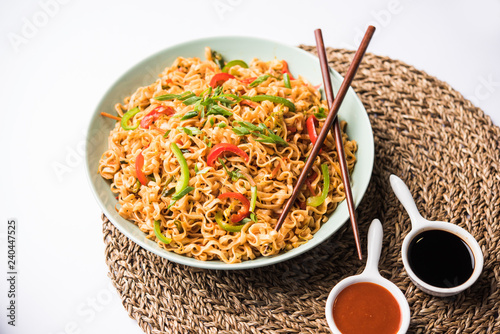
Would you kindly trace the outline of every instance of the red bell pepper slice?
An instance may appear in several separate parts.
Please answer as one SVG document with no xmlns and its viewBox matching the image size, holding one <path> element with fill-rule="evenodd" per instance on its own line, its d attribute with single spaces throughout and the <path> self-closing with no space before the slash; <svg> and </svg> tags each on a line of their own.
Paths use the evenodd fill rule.
<svg viewBox="0 0 500 334">
<path fill-rule="evenodd" d="M 141 152 L 137 155 L 135 163 L 136 174 L 138 179 L 142 185 L 146 185 L 148 184 L 148 180 L 146 177 L 146 176 L 142 170 L 144 163 L 144 157 L 141 150 Z"/>
<path fill-rule="evenodd" d="M 241 79 L 240 82 L 246 85 L 250 84 L 251 83 L 257 79 L 257 77 L 249 77 L 251 78 Z"/>
<path fill-rule="evenodd" d="M 158 119 L 161 114 L 171 115 L 175 114 L 175 110 L 171 107 L 169 107 L 159 106 L 154 109 L 144 117 L 141 121 L 140 126 L 143 128 L 148 129 L 151 124 Z"/>
<path fill-rule="evenodd" d="M 283 74 L 288 73 L 290 80 L 295 80 L 295 79 L 290 72 L 288 68 L 288 65 L 286 61 L 284 60 L 282 60 L 283 67 L 282 72 Z"/>
<path fill-rule="evenodd" d="M 232 79 L 236 78 L 232 75 L 227 73 L 216 73 L 212 78 L 209 84 L 212 88 L 216 88 L 216 87 L 221 85 L 226 81 L 230 79 Z"/>
<path fill-rule="evenodd" d="M 306 184 L 312 196 L 315 196 L 315 192 L 312 186 L 312 182 L 316 179 L 317 175 L 317 173 L 316 172 L 312 172 L 310 176 L 305 180 Z"/>
<path fill-rule="evenodd" d="M 318 136 L 316 132 L 316 127 L 318 123 L 318 121 L 314 115 L 310 115 L 312 116 L 309 116 L 306 122 L 306 126 L 307 128 L 308 134 L 313 145 L 316 143 Z"/>
<path fill-rule="evenodd" d="M 232 215 L 230 219 L 234 223 L 236 223 L 240 221 L 249 215 L 250 211 L 250 202 L 246 197 L 239 193 L 233 192 L 226 192 L 228 193 L 223 193 L 218 196 L 218 199 L 223 199 L 227 198 L 239 200 L 242 204 L 242 208 L 235 214 Z"/>
<path fill-rule="evenodd" d="M 281 163 L 280 161 L 276 167 L 275 167 L 271 173 L 271 178 L 274 178 L 275 177 L 282 166 L 281 167 Z"/>
<path fill-rule="evenodd" d="M 219 157 L 222 154 L 226 152 L 231 152 L 236 154 L 245 159 L 246 162 L 250 161 L 249 160 L 247 153 L 242 150 L 237 146 L 233 144 L 225 143 L 219 143 L 213 147 L 209 153 L 207 158 L 207 162 L 208 166 L 213 167 L 215 162 Z"/>
</svg>

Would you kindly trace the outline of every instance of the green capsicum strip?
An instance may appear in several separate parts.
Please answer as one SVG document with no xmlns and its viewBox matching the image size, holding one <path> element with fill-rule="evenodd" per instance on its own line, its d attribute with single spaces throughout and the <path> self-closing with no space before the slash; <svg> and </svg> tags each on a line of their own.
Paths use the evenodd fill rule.
<svg viewBox="0 0 500 334">
<path fill-rule="evenodd" d="M 161 232 L 160 225 L 161 221 L 159 220 L 155 220 L 154 223 L 154 232 L 156 236 L 159 240 L 165 244 L 169 244 L 172 240 L 172 239 L 165 237 Z"/>
<path fill-rule="evenodd" d="M 251 189 L 251 195 L 250 208 L 250 212 L 254 212 L 255 210 L 257 198 L 257 188 L 256 186 L 252 186 Z"/>
<path fill-rule="evenodd" d="M 245 224 L 239 225 L 232 225 L 228 223 L 223 220 L 223 215 L 222 211 L 218 211 L 215 216 L 215 219 L 219 226 L 221 228 L 226 231 L 231 232 L 240 232 L 242 228 Z"/>
<path fill-rule="evenodd" d="M 323 189 L 321 194 L 317 196 L 309 197 L 306 203 L 309 207 L 310 206 L 316 207 L 322 204 L 325 200 L 328 194 L 330 182 L 330 178 L 329 174 L 328 165 L 326 164 L 322 164 L 321 167 L 322 172 L 323 176 Z"/>
<path fill-rule="evenodd" d="M 244 61 L 240 60 L 234 60 L 230 61 L 223 67 L 222 72 L 227 73 L 228 73 L 229 69 L 234 66 L 238 65 L 243 68 L 248 68 L 248 66 Z"/>
<path fill-rule="evenodd" d="M 172 197 L 172 200 L 167 209 L 170 209 L 176 202 L 184 196 L 195 188 L 188 186 L 190 173 L 189 172 L 189 168 L 186 160 L 176 143 L 171 143 L 171 149 L 178 161 L 181 167 L 181 175 L 176 185 L 175 189 L 175 193 Z"/>
<path fill-rule="evenodd" d="M 296 109 L 296 108 L 293 102 L 289 101 L 289 100 L 278 96 L 270 95 L 257 95 L 252 97 L 248 96 L 241 96 L 241 98 L 252 101 L 256 102 L 267 101 L 265 100 L 270 101 L 274 103 L 282 104 L 290 109 L 293 113 Z"/>
<path fill-rule="evenodd" d="M 285 73 L 283 76 L 284 79 L 284 83 L 285 87 L 291 89 L 291 85 L 290 78 L 288 74 L 289 73 Z"/>
<path fill-rule="evenodd" d="M 189 175 L 190 177 L 189 168 L 187 162 L 183 154 L 179 148 L 176 143 L 171 143 L 171 149 L 173 153 L 176 157 L 181 167 L 181 175 L 176 185 L 176 193 L 174 196 L 179 194 L 180 193 L 188 186 L 189 182 Z"/>
<path fill-rule="evenodd" d="M 245 223 L 249 221 L 258 222 L 258 220 L 257 216 L 255 212 L 257 197 L 257 187 L 252 185 L 251 190 L 250 210 L 250 219 L 247 218 L 245 221 L 245 219 L 240 222 Z"/>
<path fill-rule="evenodd" d="M 137 107 L 134 108 L 126 112 L 121 119 L 121 127 L 125 130 L 132 130 L 136 129 L 139 125 L 140 123 L 138 122 L 135 124 L 131 126 L 128 125 L 128 121 L 139 112 L 140 112 L 140 109 Z"/>
</svg>

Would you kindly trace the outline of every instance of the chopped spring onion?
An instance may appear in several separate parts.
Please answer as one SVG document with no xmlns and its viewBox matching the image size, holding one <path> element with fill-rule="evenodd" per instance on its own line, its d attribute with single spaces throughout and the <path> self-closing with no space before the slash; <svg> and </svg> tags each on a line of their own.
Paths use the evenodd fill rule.
<svg viewBox="0 0 500 334">
<path fill-rule="evenodd" d="M 195 136 L 199 134 L 202 134 L 202 131 L 195 127 L 188 126 L 186 127 L 178 127 L 177 129 L 181 131 L 183 131 L 190 136 Z"/>
<path fill-rule="evenodd" d="M 221 69 L 224 68 L 224 64 L 225 62 L 222 56 L 219 52 L 212 50 L 212 57 L 214 61 Z"/>
<path fill-rule="evenodd" d="M 287 99 L 278 96 L 270 95 L 257 95 L 252 97 L 243 95 L 245 96 L 241 96 L 241 98 L 252 101 L 256 102 L 267 101 L 265 100 L 270 101 L 274 103 L 281 104 L 282 104 L 290 109 L 293 113 L 296 109 L 295 104 Z"/>
<path fill-rule="evenodd" d="M 269 74 L 265 74 L 265 75 L 260 76 L 249 84 L 249 87 L 255 87 L 262 83 L 266 81 L 270 76 Z"/>
</svg>

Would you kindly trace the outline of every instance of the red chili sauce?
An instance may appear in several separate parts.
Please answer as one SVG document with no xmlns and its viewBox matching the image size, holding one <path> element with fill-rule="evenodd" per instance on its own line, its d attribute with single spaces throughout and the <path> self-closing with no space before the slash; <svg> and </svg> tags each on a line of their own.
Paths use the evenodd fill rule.
<svg viewBox="0 0 500 334">
<path fill-rule="evenodd" d="M 374 283 L 363 282 L 353 284 L 348 286 L 341 291 L 336 298 L 333 305 L 333 317 L 336 325 L 342 334 L 365 334 L 369 333 L 386 334 L 395 334 L 399 330 L 401 322 L 401 313 L 398 302 L 386 288 Z"/>
</svg>

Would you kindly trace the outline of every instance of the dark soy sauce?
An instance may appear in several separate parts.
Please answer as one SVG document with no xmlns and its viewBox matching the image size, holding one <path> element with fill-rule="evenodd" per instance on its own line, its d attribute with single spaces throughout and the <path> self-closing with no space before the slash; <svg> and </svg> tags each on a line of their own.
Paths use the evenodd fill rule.
<svg viewBox="0 0 500 334">
<path fill-rule="evenodd" d="M 474 258 L 471 250 L 467 244 L 459 237 L 452 233 L 441 230 L 427 230 L 414 237 L 410 243 L 408 250 L 408 258 L 410 267 L 421 280 L 435 287 L 450 288 L 458 286 L 464 283 L 471 277 L 474 267 Z"/>
</svg>

